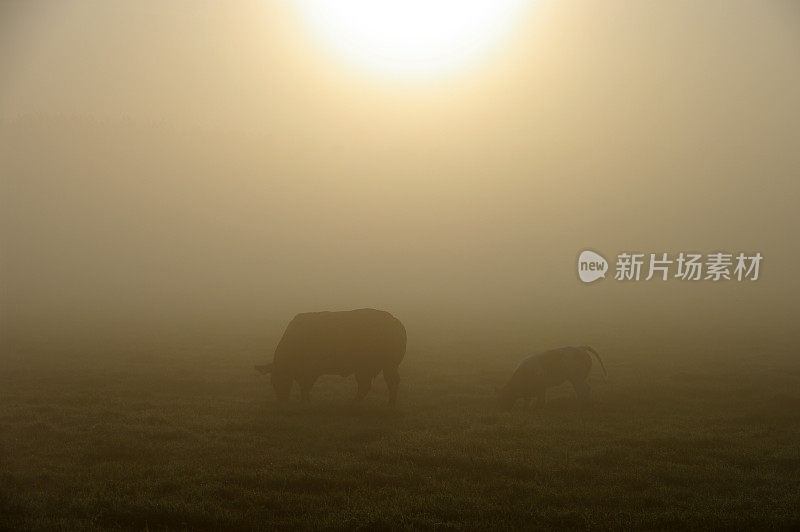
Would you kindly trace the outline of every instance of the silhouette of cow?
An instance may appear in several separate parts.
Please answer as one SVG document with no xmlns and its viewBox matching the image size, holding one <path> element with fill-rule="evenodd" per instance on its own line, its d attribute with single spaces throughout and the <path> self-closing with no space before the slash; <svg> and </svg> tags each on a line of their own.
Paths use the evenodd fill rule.
<svg viewBox="0 0 800 532">
<path fill-rule="evenodd" d="M 296 315 L 286 329 L 275 351 L 273 363 L 255 366 L 256 371 L 266 374 L 271 373 L 271 382 L 278 400 L 282 402 L 288 399 L 295 381 L 300 385 L 301 399 L 308 402 L 313 384 L 322 375 L 355 376 L 358 386 L 356 401 L 361 401 L 370 390 L 373 380 L 382 371 L 389 390 L 389 406 L 395 406 L 399 382 L 398 367 L 404 356 L 406 348 L 406 331 L 402 323 L 388 312 L 372 309 L 359 309 L 350 311 L 304 313 Z"/>
<path fill-rule="evenodd" d="M 589 386 L 587 380 L 592 364 L 591 354 L 595 356 L 601 365 L 604 375 L 608 375 L 598 353 L 592 348 L 588 346 L 564 347 L 529 356 L 520 363 L 505 386 L 498 390 L 498 399 L 502 408 L 511 409 L 518 399 L 537 400 L 537 406 L 543 406 L 545 402 L 546 389 L 570 381 L 577 395 L 579 403 L 583 408 L 588 404 L 589 396 Z"/>
</svg>

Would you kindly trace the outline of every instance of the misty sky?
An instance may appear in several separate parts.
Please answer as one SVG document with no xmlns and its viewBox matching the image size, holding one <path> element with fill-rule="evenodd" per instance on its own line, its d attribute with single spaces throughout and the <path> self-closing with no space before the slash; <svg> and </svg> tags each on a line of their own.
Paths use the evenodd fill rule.
<svg viewBox="0 0 800 532">
<path fill-rule="evenodd" d="M 2 1 L 0 9 L 0 286 L 5 329 L 117 322 L 224 321 L 279 322 L 300 311 L 376 307 L 428 326 L 460 320 L 497 320 L 520 325 L 577 319 L 588 327 L 613 327 L 628 318 L 686 326 L 725 318 L 736 324 L 768 319 L 788 325 L 796 314 L 800 172 L 800 4 L 793 1 L 556 2 L 540 0 L 487 57 L 450 76 L 428 80 L 385 80 L 327 49 L 289 2 Z M 765 256 L 761 279 L 753 284 L 618 283 L 608 280 L 586 287 L 577 282 L 574 261 L 585 247 L 612 257 L 616 252 L 759 251 Z"/>
</svg>

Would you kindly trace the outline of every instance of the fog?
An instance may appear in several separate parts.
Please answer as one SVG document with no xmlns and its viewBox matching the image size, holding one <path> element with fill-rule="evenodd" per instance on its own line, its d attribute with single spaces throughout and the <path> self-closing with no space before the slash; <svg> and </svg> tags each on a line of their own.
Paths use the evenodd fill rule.
<svg viewBox="0 0 800 532">
<path fill-rule="evenodd" d="M 794 337 L 796 328 L 800 152 L 800 7 L 790 0 L 761 2 L 535 2 L 513 31 L 490 55 L 452 75 L 428 80 L 387 80 L 328 51 L 289 2 L 4 2 L 0 7 L 0 290 L 4 347 L 15 349 L 45 339 L 224 334 L 253 337 L 280 330 L 296 312 L 373 307 L 390 311 L 406 323 L 410 344 L 472 342 L 497 348 L 510 336 L 537 345 L 553 343 L 669 341 L 698 335 L 720 343 Z M 595 249 L 611 261 L 619 252 L 759 252 L 765 257 L 756 282 L 604 281 L 584 286 L 576 276 L 576 258 L 582 249 Z"/>
</svg>

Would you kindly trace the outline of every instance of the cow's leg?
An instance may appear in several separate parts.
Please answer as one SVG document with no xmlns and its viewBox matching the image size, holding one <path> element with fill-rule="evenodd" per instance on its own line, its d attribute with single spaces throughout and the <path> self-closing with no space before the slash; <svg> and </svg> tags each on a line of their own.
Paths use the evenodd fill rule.
<svg viewBox="0 0 800 532">
<path fill-rule="evenodd" d="M 578 399 L 579 405 L 582 408 L 589 406 L 589 391 L 590 389 L 587 381 L 583 379 L 576 379 L 571 381 L 571 382 L 576 393 Z"/>
<path fill-rule="evenodd" d="M 308 402 L 310 401 L 310 391 L 314 384 L 316 379 L 312 377 L 307 377 L 300 380 L 301 401 Z"/>
<path fill-rule="evenodd" d="M 372 385 L 373 375 L 365 374 L 356 374 L 356 378 L 358 386 L 357 393 L 355 399 L 356 402 L 361 402 L 365 397 L 370 390 Z"/>
<path fill-rule="evenodd" d="M 546 388 L 542 387 L 538 392 L 536 396 L 536 407 L 538 408 L 542 408 L 545 406 L 546 400 Z"/>
<path fill-rule="evenodd" d="M 389 402 L 389 407 L 395 407 L 400 379 L 398 369 L 395 365 L 394 367 L 384 368 L 383 373 L 384 379 L 386 382 L 388 388 Z"/>
<path fill-rule="evenodd" d="M 534 400 L 533 396 L 527 396 L 523 398 L 524 405 L 528 408 L 531 408 L 533 405 L 533 400 Z"/>
</svg>

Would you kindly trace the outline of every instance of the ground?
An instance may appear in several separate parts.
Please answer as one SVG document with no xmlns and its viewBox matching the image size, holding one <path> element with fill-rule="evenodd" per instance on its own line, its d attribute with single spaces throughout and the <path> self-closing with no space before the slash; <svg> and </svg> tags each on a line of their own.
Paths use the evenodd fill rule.
<svg viewBox="0 0 800 532">
<path fill-rule="evenodd" d="M 295 389 L 293 403 L 282 410 L 275 402 L 267 380 L 251 368 L 268 355 L 243 352 L 227 355 L 213 351 L 127 352 L 68 357 L 20 353 L 7 357 L 0 369 L 0 529 L 81 528 L 165 529 L 343 528 L 677 528 L 800 528 L 800 362 L 786 349 L 709 353 L 602 350 L 610 376 L 604 381 L 596 365 L 591 378 L 594 406 L 581 413 L 569 387 L 550 390 L 546 407 L 533 410 L 520 404 L 509 414 L 496 409 L 493 394 L 526 350 L 518 346 L 502 354 L 465 354 L 462 348 L 409 348 L 401 370 L 403 379 L 398 409 L 387 409 L 385 384 L 379 379 L 364 405 L 351 405 L 355 381 L 331 376 L 317 383 L 310 404 L 300 404 Z"/>
</svg>

